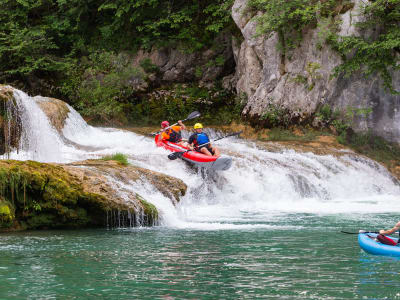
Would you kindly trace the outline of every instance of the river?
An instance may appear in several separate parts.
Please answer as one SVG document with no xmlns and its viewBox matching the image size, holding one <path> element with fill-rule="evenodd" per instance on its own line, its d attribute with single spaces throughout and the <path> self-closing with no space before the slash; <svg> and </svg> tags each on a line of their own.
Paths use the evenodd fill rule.
<svg viewBox="0 0 400 300">
<path fill-rule="evenodd" d="M 22 111 L 24 148 L 9 155 L 15 159 L 32 159 L 45 162 L 68 162 L 98 157 L 119 152 L 127 155 L 130 163 L 182 179 L 188 186 L 187 193 L 176 206 L 144 180 L 127 187 L 115 179 L 115 185 L 137 192 L 157 207 L 160 213 L 160 225 L 152 228 L 119 228 L 96 230 L 27 232 L 2 234 L 0 241 L 0 299 L 35 298 L 50 299 L 54 298 L 155 299 L 194 298 L 198 299 L 273 298 L 339 299 L 348 298 L 400 299 L 400 286 L 398 282 L 398 259 L 366 255 L 359 249 L 355 235 L 341 234 L 340 230 L 356 231 L 360 229 L 374 230 L 391 227 L 400 217 L 399 184 L 383 167 L 368 159 L 347 152 L 339 157 L 296 152 L 289 149 L 274 152 L 268 151 L 255 143 L 235 138 L 221 140 L 218 144 L 223 153 L 232 155 L 234 162 L 229 172 L 207 173 L 195 170 L 180 160 L 170 161 L 165 150 L 155 147 L 152 140 L 127 131 L 90 127 L 72 108 L 61 135 L 53 128 L 37 105 L 40 97 L 33 98 L 17 90 L 15 96 Z M 212 136 L 219 134 L 210 130 Z"/>
</svg>

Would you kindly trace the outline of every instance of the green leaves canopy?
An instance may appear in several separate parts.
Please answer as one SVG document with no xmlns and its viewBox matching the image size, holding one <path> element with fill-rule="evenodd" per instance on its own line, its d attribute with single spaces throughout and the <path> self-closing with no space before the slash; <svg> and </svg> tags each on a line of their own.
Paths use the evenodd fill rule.
<svg viewBox="0 0 400 300">
<path fill-rule="evenodd" d="M 74 59 L 84 56 L 98 50 L 118 51 L 125 50 L 133 50 L 145 47 L 170 45 L 183 47 L 190 52 L 211 44 L 216 34 L 228 27 L 232 22 L 230 15 L 230 10 L 233 0 L 204 0 L 200 1 L 190 0 L 112 0 L 1 0 L 0 5 L 0 80 L 5 81 L 16 79 L 22 81 L 31 75 L 42 77 L 58 75 L 69 68 Z"/>
</svg>

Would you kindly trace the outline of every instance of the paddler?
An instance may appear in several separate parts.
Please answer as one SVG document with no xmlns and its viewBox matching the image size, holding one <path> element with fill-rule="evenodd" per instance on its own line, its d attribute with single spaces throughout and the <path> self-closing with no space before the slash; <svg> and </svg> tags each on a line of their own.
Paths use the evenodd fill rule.
<svg viewBox="0 0 400 300">
<path fill-rule="evenodd" d="M 162 139 L 173 143 L 179 144 L 183 146 L 187 147 L 187 143 L 182 140 L 181 129 L 185 130 L 186 128 L 182 121 L 180 120 L 179 119 L 178 124 L 179 125 L 169 127 L 170 125 L 168 121 L 165 121 L 161 122 L 161 135 Z"/>
<path fill-rule="evenodd" d="M 195 133 L 192 134 L 189 138 L 188 142 L 191 147 L 191 149 L 193 149 L 206 155 L 211 156 L 215 156 L 219 157 L 220 156 L 220 152 L 218 148 L 211 145 L 210 140 L 207 134 L 203 132 L 203 125 L 200 123 L 196 123 L 194 126 Z M 209 144 L 201 146 L 202 144 L 206 144 L 207 143 Z"/>
<path fill-rule="evenodd" d="M 399 239 L 397 243 L 398 245 L 400 241 L 400 222 L 399 222 L 395 224 L 395 225 L 392 229 L 386 230 L 380 230 L 378 235 L 377 238 L 381 243 L 391 245 L 396 245 L 396 242 L 389 238 L 384 235 L 390 235 L 396 232 L 397 231 L 399 231 Z"/>
</svg>

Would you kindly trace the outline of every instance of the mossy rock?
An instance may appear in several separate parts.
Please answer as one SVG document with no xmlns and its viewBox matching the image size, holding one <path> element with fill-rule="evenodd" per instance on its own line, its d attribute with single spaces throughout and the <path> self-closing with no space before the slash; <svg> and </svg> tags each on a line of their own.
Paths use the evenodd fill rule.
<svg viewBox="0 0 400 300">
<path fill-rule="evenodd" d="M 65 228 L 100 227 L 106 225 L 106 217 L 110 212 L 117 211 L 125 215 L 139 213 L 138 208 L 124 203 L 116 203 L 102 195 L 85 190 L 80 179 L 66 171 L 63 167 L 53 164 L 48 164 L 31 161 L 0 160 L 0 195 L 5 199 L 1 202 L 2 212 L 0 229 L 9 227 L 29 229 L 54 228 Z M 153 224 L 158 216 L 155 208 L 150 205 L 140 205 L 146 207 L 145 212 L 150 214 L 147 218 L 146 224 Z M 127 221 L 123 221 L 120 225 L 125 227 Z"/>
<path fill-rule="evenodd" d="M 0 197 L 0 228 L 7 228 L 11 227 L 15 218 L 14 212 L 14 208 L 12 205 L 12 204 Z"/>
</svg>

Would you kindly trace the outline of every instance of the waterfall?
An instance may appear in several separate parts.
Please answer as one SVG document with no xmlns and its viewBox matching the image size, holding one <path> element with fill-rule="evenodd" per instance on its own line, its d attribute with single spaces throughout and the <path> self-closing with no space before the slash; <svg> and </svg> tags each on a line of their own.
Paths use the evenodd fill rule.
<svg viewBox="0 0 400 300">
<path fill-rule="evenodd" d="M 119 152 L 127 155 L 131 164 L 176 177 L 182 179 L 188 187 L 187 193 L 176 206 L 144 179 L 127 185 L 120 184 L 122 192 L 130 191 L 138 193 L 157 207 L 160 213 L 162 226 L 185 228 L 213 229 L 268 227 L 271 220 L 281 218 L 294 217 L 298 214 L 320 214 L 333 215 L 344 214 L 350 218 L 357 218 L 370 213 L 384 213 L 400 210 L 399 191 L 399 184 L 384 167 L 369 159 L 355 154 L 350 151 L 340 153 L 336 156 L 297 152 L 289 149 L 270 151 L 261 144 L 236 138 L 228 138 L 218 142 L 221 151 L 233 157 L 233 166 L 229 171 L 212 173 L 194 169 L 181 160 L 169 161 L 166 150 L 155 147 L 153 139 L 141 136 L 131 132 L 110 128 L 96 128 L 88 125 L 72 107 L 61 133 L 51 127 L 49 120 L 39 107 L 36 100 L 17 90 L 14 94 L 20 111 L 23 128 L 21 152 L 14 151 L 9 155 L 15 159 L 33 159 L 45 162 L 69 162 L 99 157 Z"/>
</svg>

